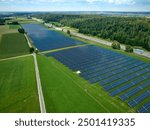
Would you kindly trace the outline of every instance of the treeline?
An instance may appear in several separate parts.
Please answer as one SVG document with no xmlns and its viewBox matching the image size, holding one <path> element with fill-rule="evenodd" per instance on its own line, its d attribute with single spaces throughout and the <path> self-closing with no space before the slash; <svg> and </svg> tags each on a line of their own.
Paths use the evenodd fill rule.
<svg viewBox="0 0 150 130">
<path fill-rule="evenodd" d="M 5 19 L 0 19 L 0 25 L 4 25 L 5 23 Z"/>
<path fill-rule="evenodd" d="M 45 14 L 37 16 L 38 17 L 43 19 L 47 22 L 53 21 L 54 22 L 60 22 L 62 25 L 69 26 L 76 28 L 78 28 L 80 33 L 94 35 L 92 36 L 96 36 L 107 39 L 115 40 L 119 42 L 127 45 L 136 46 L 140 46 L 150 51 L 150 19 L 145 18 L 131 17 L 110 17 L 94 15 L 56 15 L 48 14 L 44 15 Z"/>
</svg>

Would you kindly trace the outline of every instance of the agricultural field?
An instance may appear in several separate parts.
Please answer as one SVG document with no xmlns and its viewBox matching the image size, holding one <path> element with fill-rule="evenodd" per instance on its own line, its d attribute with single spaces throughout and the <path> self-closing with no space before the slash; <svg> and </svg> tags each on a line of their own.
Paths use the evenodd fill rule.
<svg viewBox="0 0 150 130">
<path fill-rule="evenodd" d="M 85 80 L 83 79 L 75 73 L 74 73 L 66 67 L 51 57 L 47 58 L 44 56 L 39 55 L 38 57 L 38 61 L 40 74 L 43 90 L 44 97 L 46 106 L 47 112 L 56 112 L 54 113 L 61 112 L 91 112 L 135 112 L 135 110 L 130 108 L 127 104 L 123 103 L 116 97 L 112 97 L 110 96 L 105 92 L 97 85 L 92 85 Z M 111 108 L 110 106 L 111 103 Z"/>
<path fill-rule="evenodd" d="M 40 112 L 39 102 L 38 98 L 36 81 L 34 67 L 33 59 L 30 55 L 29 57 L 20 58 L 11 60 L 1 61 L 0 62 L 0 112 L 7 112 L 5 113 L 12 112 L 18 113 L 31 112 Z"/>
<path fill-rule="evenodd" d="M 18 29 L 22 27 L 19 25 L 9 25 L 9 28 L 12 29 Z"/>
<path fill-rule="evenodd" d="M 3 34 L 13 33 L 17 33 L 19 31 L 15 29 L 11 29 L 10 30 L 9 25 L 1 25 L 0 28 L 0 41 L 1 39 Z"/>
<path fill-rule="evenodd" d="M 20 24 L 25 23 L 38 23 L 36 21 L 31 19 L 27 19 L 26 17 L 14 17 L 9 20 L 6 20 L 6 23 L 10 23 L 16 21 L 18 21 Z"/>
<path fill-rule="evenodd" d="M 8 34 L 3 34 L 0 42 L 0 58 L 6 58 L 14 56 L 17 56 L 25 54 L 29 54 L 29 48 L 26 40 L 23 34 L 17 33 L 10 33 Z"/>
</svg>

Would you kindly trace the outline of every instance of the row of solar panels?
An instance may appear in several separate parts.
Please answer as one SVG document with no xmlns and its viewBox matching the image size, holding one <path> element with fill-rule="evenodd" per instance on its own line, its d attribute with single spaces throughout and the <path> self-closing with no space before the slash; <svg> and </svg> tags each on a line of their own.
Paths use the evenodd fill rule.
<svg viewBox="0 0 150 130">
<path fill-rule="evenodd" d="M 74 39 L 70 37 L 68 37 L 57 32 L 52 30 L 50 30 L 39 24 L 22 24 L 21 26 L 25 29 L 29 36 L 32 40 L 34 45 L 35 45 L 37 49 L 38 47 L 38 50 L 43 51 L 51 50 L 61 48 L 73 46 L 82 44 L 86 44 L 84 42 Z"/>
<path fill-rule="evenodd" d="M 78 71 L 78 69 L 81 73 L 80 75 L 85 79 L 92 83 L 94 83 L 98 82 L 104 89 L 110 93 L 110 95 L 115 96 L 119 94 L 121 94 L 120 98 L 123 100 L 127 100 L 128 98 L 133 96 L 136 95 L 136 92 L 127 92 L 130 90 L 134 91 L 131 89 L 140 88 L 139 89 L 135 91 L 141 91 L 140 87 L 141 88 L 145 88 L 150 87 L 150 82 L 148 82 L 150 79 L 150 64 L 145 63 L 136 59 L 132 58 L 122 54 L 116 53 L 112 51 L 101 48 L 96 46 L 90 45 L 91 46 L 87 46 L 70 49 L 52 53 L 51 54 L 47 54 L 47 56 L 52 56 L 74 71 Z M 147 96 L 146 95 L 144 99 L 147 98 Z M 148 93 L 148 97 L 149 97 L 150 96 Z"/>
<path fill-rule="evenodd" d="M 138 109 L 138 112 L 143 113 L 145 113 L 150 112 L 150 100 L 149 102 L 145 104 Z"/>
<path fill-rule="evenodd" d="M 134 107 L 140 103 L 146 98 L 150 96 L 150 89 L 143 92 L 143 93 L 137 96 L 133 99 L 128 102 L 128 103 L 130 107 Z"/>
</svg>

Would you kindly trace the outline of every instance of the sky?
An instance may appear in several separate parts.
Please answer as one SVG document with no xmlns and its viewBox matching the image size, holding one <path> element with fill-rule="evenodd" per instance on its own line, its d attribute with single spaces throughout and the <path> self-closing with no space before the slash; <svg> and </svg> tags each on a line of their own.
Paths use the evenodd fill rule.
<svg viewBox="0 0 150 130">
<path fill-rule="evenodd" d="M 0 0 L 0 11 L 40 11 L 150 11 L 150 0 Z"/>
</svg>

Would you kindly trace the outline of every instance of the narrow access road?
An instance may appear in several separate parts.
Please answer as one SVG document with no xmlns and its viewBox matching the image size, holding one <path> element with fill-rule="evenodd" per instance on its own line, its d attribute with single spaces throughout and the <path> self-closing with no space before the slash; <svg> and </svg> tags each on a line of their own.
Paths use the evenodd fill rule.
<svg viewBox="0 0 150 130">
<path fill-rule="evenodd" d="M 30 48 L 32 47 L 32 46 L 28 38 L 27 34 L 24 34 L 25 37 Z"/>
<path fill-rule="evenodd" d="M 0 61 L 4 61 L 16 59 L 26 57 L 31 56 L 31 54 L 26 54 L 28 55 L 17 56 L 8 58 L 0 59 Z"/>
<path fill-rule="evenodd" d="M 35 69 L 37 82 L 37 86 L 38 90 L 39 100 L 41 113 L 46 113 L 46 110 L 45 103 L 43 95 L 41 82 L 39 72 L 37 61 L 36 54 L 34 53 L 32 54 L 34 58 Z"/>
<path fill-rule="evenodd" d="M 85 44 L 80 44 L 82 45 L 77 45 L 69 47 L 62 48 L 51 50 L 41 52 L 38 54 L 45 54 L 59 51 L 64 50 L 75 48 L 84 46 L 88 46 Z"/>
<path fill-rule="evenodd" d="M 38 65 L 36 55 L 35 53 L 31 54 L 33 55 L 34 61 L 35 70 L 36 76 L 37 86 L 39 99 L 40 109 L 41 113 L 46 113 L 46 110 L 44 98 L 42 88 L 40 77 Z M 32 47 L 32 46 L 29 40 L 27 35 L 25 33 L 25 37 L 27 41 L 30 48 Z"/>
</svg>

